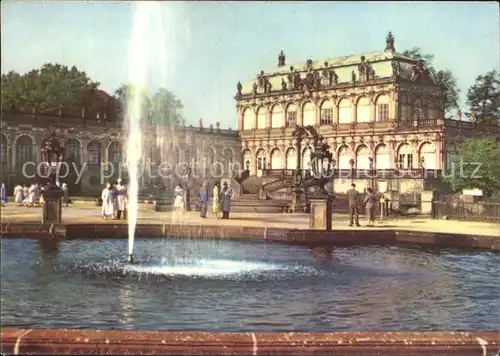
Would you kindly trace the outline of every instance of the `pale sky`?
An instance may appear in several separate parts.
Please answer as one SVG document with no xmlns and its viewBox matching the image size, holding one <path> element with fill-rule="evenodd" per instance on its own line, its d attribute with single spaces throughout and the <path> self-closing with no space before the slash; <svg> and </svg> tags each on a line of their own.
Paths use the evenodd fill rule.
<svg viewBox="0 0 500 356">
<path fill-rule="evenodd" d="M 1 2 L 2 9 L 1 58 L 2 73 L 14 70 L 23 73 L 49 62 L 55 62 L 84 69 L 93 80 L 101 82 L 101 88 L 112 94 L 121 84 L 130 82 L 140 74 L 147 76 L 145 82 L 151 93 L 161 86 L 173 91 L 184 103 L 187 122 L 196 125 L 202 116 L 206 125 L 220 121 L 223 128 L 237 128 L 234 96 L 237 81 L 245 82 L 253 79 L 260 70 L 276 67 L 280 48 L 286 52 L 287 64 L 363 53 L 384 49 L 387 31 L 394 33 L 396 50 L 400 52 L 416 47 L 435 55 L 434 65 L 438 69 L 449 68 L 455 75 L 462 91 L 461 102 L 465 110 L 465 93 L 478 75 L 500 67 L 500 41 L 498 4 L 494 2 L 397 2 L 348 3 L 336 2 L 179 2 L 123 2 L 115 1 L 85 2 L 71 1 L 37 2 L 14 0 Z M 133 22 L 142 5 L 147 18 Z M 131 41 L 133 32 L 137 39 Z"/>
</svg>

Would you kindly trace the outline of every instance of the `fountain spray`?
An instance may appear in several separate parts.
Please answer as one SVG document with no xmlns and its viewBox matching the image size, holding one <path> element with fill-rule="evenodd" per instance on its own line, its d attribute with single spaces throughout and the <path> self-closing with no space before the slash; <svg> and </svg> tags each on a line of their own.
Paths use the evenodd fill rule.
<svg viewBox="0 0 500 356">
<path fill-rule="evenodd" d="M 139 176 L 139 166 L 142 155 L 142 141 L 141 118 L 144 114 L 143 109 L 144 104 L 143 99 L 143 92 L 146 86 L 147 55 L 147 36 L 149 17 L 151 13 L 151 9 L 148 3 L 137 2 L 134 16 L 132 36 L 129 45 L 129 77 L 132 87 L 127 94 L 126 122 L 127 132 L 127 143 L 126 147 L 127 161 L 127 166 L 129 175 L 128 204 L 128 255 L 127 262 L 131 264 L 134 263 L 133 251 L 135 232 L 138 214 Z"/>
</svg>

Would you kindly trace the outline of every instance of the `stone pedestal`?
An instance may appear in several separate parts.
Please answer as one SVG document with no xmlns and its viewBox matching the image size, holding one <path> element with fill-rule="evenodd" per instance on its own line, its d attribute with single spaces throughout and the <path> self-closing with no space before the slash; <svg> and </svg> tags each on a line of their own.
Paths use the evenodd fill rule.
<svg viewBox="0 0 500 356">
<path fill-rule="evenodd" d="M 330 197 L 315 197 L 309 199 L 310 203 L 310 228 L 313 230 L 332 230 L 332 205 L 333 199 Z"/>
<path fill-rule="evenodd" d="M 422 214 L 431 215 L 432 213 L 433 202 L 435 199 L 437 195 L 435 191 L 431 190 L 423 190 L 421 193 L 421 212 Z"/>
<path fill-rule="evenodd" d="M 48 185 L 44 187 L 43 194 L 44 201 L 42 223 L 47 224 L 57 223 L 60 224 L 62 219 L 62 201 L 63 193 L 62 189 L 55 185 Z"/>
</svg>

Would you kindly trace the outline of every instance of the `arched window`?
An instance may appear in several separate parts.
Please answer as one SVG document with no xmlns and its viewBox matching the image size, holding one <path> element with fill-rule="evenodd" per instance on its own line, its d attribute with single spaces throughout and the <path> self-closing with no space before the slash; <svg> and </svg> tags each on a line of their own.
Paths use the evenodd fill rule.
<svg viewBox="0 0 500 356">
<path fill-rule="evenodd" d="M 3 165 L 7 164 L 8 160 L 7 159 L 7 140 L 5 136 L 4 134 L 0 135 L 0 163 Z"/>
<path fill-rule="evenodd" d="M 357 109 L 357 122 L 362 123 L 371 121 L 370 116 L 370 102 L 369 98 L 365 97 L 361 97 L 358 101 L 356 111 Z"/>
<path fill-rule="evenodd" d="M 82 164 L 81 153 L 81 145 L 79 140 L 72 138 L 71 138 L 66 141 L 65 146 L 65 160 L 68 162 L 73 163 L 77 166 L 80 166 Z"/>
<path fill-rule="evenodd" d="M 389 119 L 389 107 L 390 99 L 388 95 L 381 95 L 377 98 L 376 107 L 376 120 L 377 122 L 381 122 L 388 121 Z"/>
<path fill-rule="evenodd" d="M 338 155 L 338 168 L 341 169 L 350 169 L 351 167 L 349 162 L 352 158 L 352 154 L 350 148 L 346 145 L 344 145 L 339 148 Z"/>
<path fill-rule="evenodd" d="M 297 169 L 297 154 L 295 149 L 293 148 L 289 148 L 286 152 L 286 169 L 293 170 Z"/>
<path fill-rule="evenodd" d="M 430 170 L 436 169 L 436 148 L 434 144 L 430 142 L 426 142 L 421 145 L 420 150 L 420 154 L 419 161 L 423 168 L 428 169 L 432 169 Z"/>
<path fill-rule="evenodd" d="M 346 98 L 345 98 L 340 101 L 338 109 L 338 120 L 339 124 L 351 123 L 352 121 L 352 104 L 350 100 Z"/>
<path fill-rule="evenodd" d="M 376 147 L 375 154 L 375 165 L 376 169 L 380 169 L 382 170 L 386 169 L 390 169 L 391 167 L 390 153 L 388 147 L 384 144 L 380 144 Z"/>
<path fill-rule="evenodd" d="M 321 109 L 320 124 L 323 125 L 332 125 L 333 123 L 333 119 L 334 103 L 330 100 L 326 100 L 322 102 Z"/>
<path fill-rule="evenodd" d="M 422 102 L 420 98 L 416 98 L 413 104 L 413 119 L 417 121 L 424 118 L 423 117 Z"/>
<path fill-rule="evenodd" d="M 267 125 L 267 112 L 266 108 L 261 106 L 258 110 L 257 113 L 257 129 L 265 129 Z"/>
<path fill-rule="evenodd" d="M 248 107 L 244 109 L 243 114 L 243 130 L 252 130 L 254 127 L 254 113 L 252 109 Z"/>
<path fill-rule="evenodd" d="M 243 153 L 243 165 L 245 170 L 249 169 L 247 170 L 253 171 L 252 164 L 253 166 L 253 161 L 252 154 L 250 150 L 246 149 Z"/>
<path fill-rule="evenodd" d="M 310 170 L 311 170 L 311 153 L 312 151 L 310 147 L 306 147 L 303 151 L 302 156 L 302 165 L 301 169 L 305 171 Z"/>
<path fill-rule="evenodd" d="M 398 152 L 398 168 L 401 169 L 412 169 L 413 167 L 413 153 L 412 149 L 410 145 L 406 143 L 404 143 L 399 147 Z"/>
<path fill-rule="evenodd" d="M 117 165 L 121 163 L 122 159 L 122 154 L 121 149 L 119 143 L 115 141 L 110 144 L 108 152 L 109 157 L 109 161 L 114 165 Z"/>
<path fill-rule="evenodd" d="M 399 105 L 400 117 L 400 121 L 406 121 L 411 120 L 411 107 L 409 99 L 410 98 L 406 95 L 402 95 L 400 96 Z"/>
<path fill-rule="evenodd" d="M 258 176 L 262 176 L 262 173 L 267 167 L 266 152 L 262 149 L 260 149 L 257 153 L 256 157 L 257 159 L 257 174 Z"/>
<path fill-rule="evenodd" d="M 359 169 L 369 169 L 370 167 L 370 152 L 369 148 L 365 145 L 361 145 L 357 148 L 356 155 L 356 168 Z"/>
<path fill-rule="evenodd" d="M 281 152 L 278 148 L 274 148 L 271 152 L 271 169 L 282 169 L 283 167 L 282 156 Z"/>
<path fill-rule="evenodd" d="M 309 126 L 307 125 L 315 126 L 316 124 L 316 112 L 314 103 L 310 102 L 308 102 L 304 104 L 303 109 L 303 126 Z"/>
<path fill-rule="evenodd" d="M 87 147 L 88 157 L 88 163 L 92 165 L 100 165 L 101 163 L 101 145 L 99 141 L 94 140 L 89 143 Z"/>
<path fill-rule="evenodd" d="M 28 135 L 23 135 L 17 139 L 16 144 L 16 166 L 20 167 L 28 162 L 34 162 L 35 156 L 34 148 L 32 139 Z"/>
<path fill-rule="evenodd" d="M 295 127 L 297 124 L 297 106 L 294 104 L 289 104 L 286 111 L 286 121 L 287 127 Z"/>
<path fill-rule="evenodd" d="M 281 105 L 274 105 L 272 109 L 271 120 L 271 124 L 272 128 L 280 128 L 284 126 L 283 124 L 282 115 L 282 109 Z"/>
</svg>

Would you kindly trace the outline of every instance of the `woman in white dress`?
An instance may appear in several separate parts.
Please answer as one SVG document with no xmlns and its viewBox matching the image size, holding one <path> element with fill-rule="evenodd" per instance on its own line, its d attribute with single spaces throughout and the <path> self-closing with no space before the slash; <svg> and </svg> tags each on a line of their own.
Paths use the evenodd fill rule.
<svg viewBox="0 0 500 356">
<path fill-rule="evenodd" d="M 213 188 L 213 201 L 212 206 L 213 204 L 213 213 L 215 214 L 216 218 L 219 218 L 219 214 L 221 210 L 219 199 L 220 194 L 219 183 L 216 183 Z"/>
<path fill-rule="evenodd" d="M 104 189 L 103 190 L 101 195 L 102 203 L 102 214 L 104 219 L 107 220 L 109 216 L 110 217 L 112 218 L 114 213 L 114 195 L 111 186 L 112 185 L 108 183 Z"/>
<path fill-rule="evenodd" d="M 184 191 L 181 187 L 179 183 L 175 188 L 174 193 L 175 196 L 173 208 L 174 206 L 174 218 L 176 219 L 180 218 L 180 217 L 184 211 Z"/>
<path fill-rule="evenodd" d="M 23 201 L 24 197 L 23 187 L 19 184 L 14 188 L 14 199 L 15 203 L 19 206 L 21 206 Z"/>
</svg>

